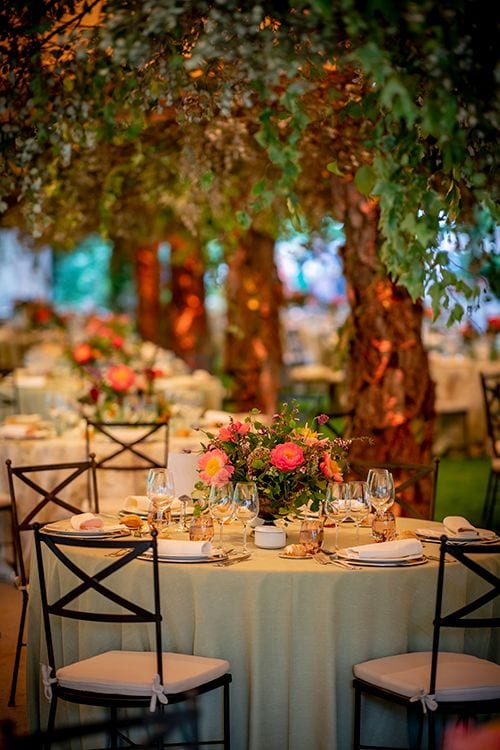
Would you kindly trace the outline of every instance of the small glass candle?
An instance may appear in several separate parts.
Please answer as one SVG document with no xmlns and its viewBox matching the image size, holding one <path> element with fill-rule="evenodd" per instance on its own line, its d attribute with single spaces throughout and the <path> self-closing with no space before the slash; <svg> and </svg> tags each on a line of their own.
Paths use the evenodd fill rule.
<svg viewBox="0 0 500 750">
<path fill-rule="evenodd" d="M 213 539 L 214 535 L 214 529 L 213 520 L 211 516 L 207 514 L 204 514 L 192 517 L 189 528 L 189 537 L 191 541 L 209 541 Z"/>
<path fill-rule="evenodd" d="M 396 535 L 396 523 L 394 514 L 390 511 L 385 511 L 384 513 L 375 515 L 372 522 L 372 535 L 375 540 L 379 542 L 383 542 L 393 540 Z"/>
</svg>

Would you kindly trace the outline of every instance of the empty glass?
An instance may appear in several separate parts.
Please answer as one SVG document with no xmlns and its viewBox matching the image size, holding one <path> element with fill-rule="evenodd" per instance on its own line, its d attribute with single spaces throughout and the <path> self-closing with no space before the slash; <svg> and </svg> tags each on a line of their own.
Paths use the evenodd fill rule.
<svg viewBox="0 0 500 750">
<path fill-rule="evenodd" d="M 170 508 L 175 495 L 174 481 L 172 472 L 168 469 L 164 468 L 153 468 L 149 470 L 147 480 L 147 496 L 149 500 L 148 523 L 150 529 L 155 529 L 160 533 L 168 528 L 170 521 Z"/>
<path fill-rule="evenodd" d="M 371 504 L 379 516 L 391 507 L 394 502 L 394 483 L 392 474 L 387 469 L 381 468 L 373 468 L 369 470 L 367 478 L 368 492 Z"/>
<path fill-rule="evenodd" d="M 219 523 L 219 550 L 223 552 L 223 530 L 224 522 L 228 520 L 234 515 L 235 509 L 233 485 L 230 481 L 220 486 L 211 485 L 209 496 L 209 508 L 213 519 Z"/>
<path fill-rule="evenodd" d="M 350 501 L 350 508 L 349 515 L 352 519 L 356 528 L 356 543 L 359 544 L 359 528 L 362 523 L 369 515 L 371 508 L 367 482 L 359 481 L 349 481 Z"/>
<path fill-rule="evenodd" d="M 325 513 L 328 520 L 333 521 L 335 528 L 335 546 L 338 550 L 339 525 L 349 517 L 350 511 L 350 490 L 349 483 L 345 482 L 331 482 L 327 485 L 325 501 Z"/>
<path fill-rule="evenodd" d="M 235 486 L 234 495 L 235 511 L 235 515 L 242 523 L 244 528 L 243 537 L 243 551 L 247 553 L 247 539 L 248 525 L 257 517 L 259 510 L 259 500 L 256 482 L 238 482 Z"/>
</svg>

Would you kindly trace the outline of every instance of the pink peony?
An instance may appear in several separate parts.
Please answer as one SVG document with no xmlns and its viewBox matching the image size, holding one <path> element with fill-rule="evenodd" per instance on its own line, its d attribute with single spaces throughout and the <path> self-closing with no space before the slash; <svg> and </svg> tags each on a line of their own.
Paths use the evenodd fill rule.
<svg viewBox="0 0 500 750">
<path fill-rule="evenodd" d="M 136 376 L 133 370 L 126 365 L 122 364 L 110 366 L 106 373 L 106 381 L 116 392 L 124 392 L 133 386 L 136 380 Z"/>
<path fill-rule="evenodd" d="M 319 467 L 324 476 L 337 482 L 342 482 L 343 480 L 342 474 L 340 468 L 338 464 L 328 453 L 324 453 L 321 460 L 320 459 Z"/>
<path fill-rule="evenodd" d="M 271 464 L 284 471 L 291 471 L 304 463 L 304 457 L 303 448 L 292 442 L 285 442 L 287 443 L 278 444 L 271 452 Z"/>
<path fill-rule="evenodd" d="M 208 451 L 199 458 L 197 464 L 197 468 L 201 478 L 206 484 L 219 486 L 229 481 L 234 471 L 234 467 L 229 463 L 229 459 L 226 453 L 220 449 L 213 449 Z"/>
</svg>

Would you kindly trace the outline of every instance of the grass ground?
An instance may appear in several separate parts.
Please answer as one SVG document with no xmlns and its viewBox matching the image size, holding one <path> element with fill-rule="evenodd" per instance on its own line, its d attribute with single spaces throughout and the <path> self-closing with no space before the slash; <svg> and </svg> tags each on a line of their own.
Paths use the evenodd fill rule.
<svg viewBox="0 0 500 750">
<path fill-rule="evenodd" d="M 441 520 L 448 515 L 462 515 L 475 525 L 480 524 L 490 467 L 490 462 L 488 458 L 483 458 L 465 458 L 461 459 L 441 458 L 439 469 L 435 518 Z M 496 529 L 500 523 L 500 508 L 496 515 Z"/>
</svg>

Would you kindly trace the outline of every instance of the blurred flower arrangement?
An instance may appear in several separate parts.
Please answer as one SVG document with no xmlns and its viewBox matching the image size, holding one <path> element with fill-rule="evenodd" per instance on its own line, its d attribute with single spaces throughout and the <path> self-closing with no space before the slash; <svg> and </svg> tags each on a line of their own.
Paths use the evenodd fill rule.
<svg viewBox="0 0 500 750">
<path fill-rule="evenodd" d="M 31 300 L 21 300 L 16 302 L 14 306 L 14 316 L 21 320 L 24 327 L 31 329 L 41 329 L 58 328 L 63 329 L 66 325 L 64 317 L 57 313 L 52 304 L 44 300 L 36 299 Z"/>
<path fill-rule="evenodd" d="M 255 481 L 258 487 L 260 502 L 260 515 L 266 519 L 283 517 L 307 503 L 315 511 L 324 497 L 327 483 L 331 481 L 342 481 L 347 464 L 346 460 L 348 451 L 353 441 L 340 438 L 331 439 L 323 436 L 307 425 L 300 425 L 297 406 L 284 404 L 279 413 L 273 416 L 271 424 L 264 424 L 251 415 L 243 422 L 231 420 L 229 424 L 220 427 L 216 434 L 203 430 L 210 442 L 201 446 L 203 451 L 197 463 L 200 480 L 196 485 L 198 490 L 229 481 Z M 320 426 L 328 420 L 325 414 L 316 418 Z"/>
<path fill-rule="evenodd" d="M 156 353 L 156 347 L 137 340 L 128 317 L 123 315 L 116 316 L 112 315 L 102 319 L 93 315 L 85 325 L 82 338 L 69 352 L 69 359 L 83 377 L 86 390 L 79 400 L 82 405 L 83 415 L 104 421 L 131 421 L 168 420 L 170 416 L 170 408 L 164 396 L 155 392 L 154 383 L 156 378 L 164 374 L 154 364 Z"/>
</svg>

